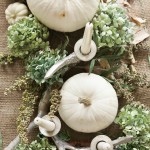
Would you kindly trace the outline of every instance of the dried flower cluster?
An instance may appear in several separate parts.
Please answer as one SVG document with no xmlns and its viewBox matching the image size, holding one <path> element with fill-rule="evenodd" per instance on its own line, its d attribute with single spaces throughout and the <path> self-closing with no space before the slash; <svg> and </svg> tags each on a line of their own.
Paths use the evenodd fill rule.
<svg viewBox="0 0 150 150">
<path fill-rule="evenodd" d="M 116 72 L 116 73 L 118 77 L 118 78 L 115 79 L 113 85 L 114 83 L 114 88 L 115 88 L 119 97 L 123 97 L 125 99 L 129 102 L 134 100 L 133 92 L 139 88 L 140 87 L 148 87 L 150 84 L 147 80 L 147 79 L 146 75 L 142 75 L 136 72 L 132 72 L 127 68 L 122 72 Z"/>
<path fill-rule="evenodd" d="M 28 88 L 31 80 L 25 75 L 24 75 L 20 77 L 14 81 L 13 85 L 8 88 L 6 88 L 4 94 L 7 95 L 7 94 L 12 92 L 13 91 L 20 90 L 18 91 L 23 90 L 24 90 Z"/>
<path fill-rule="evenodd" d="M 51 117 L 55 116 L 54 115 L 58 110 L 61 99 L 61 96 L 59 91 L 57 90 L 59 89 L 54 89 L 53 91 L 52 89 L 50 101 L 51 105 L 50 107 L 50 111 L 48 115 Z"/>
<path fill-rule="evenodd" d="M 15 57 L 10 54 L 0 54 L 0 65 L 5 65 L 13 63 L 13 61 Z"/>
<path fill-rule="evenodd" d="M 38 97 L 34 95 L 35 94 L 27 90 L 26 89 L 23 93 L 22 98 L 22 103 L 19 109 L 19 114 L 17 118 L 17 131 L 20 137 L 21 141 L 22 142 L 27 144 L 28 143 L 27 132 L 27 128 L 30 122 L 30 118 L 32 115 L 34 110 L 34 106 L 36 101 Z"/>
</svg>

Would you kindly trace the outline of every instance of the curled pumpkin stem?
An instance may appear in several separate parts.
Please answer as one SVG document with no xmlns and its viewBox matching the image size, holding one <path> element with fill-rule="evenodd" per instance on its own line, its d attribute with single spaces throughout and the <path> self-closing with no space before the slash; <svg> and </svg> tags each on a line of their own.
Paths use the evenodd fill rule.
<svg viewBox="0 0 150 150">
<path fill-rule="evenodd" d="M 83 98 L 79 98 L 78 102 L 79 100 L 79 103 L 82 103 L 86 106 L 90 106 L 91 105 L 91 101 L 89 99 Z"/>
</svg>

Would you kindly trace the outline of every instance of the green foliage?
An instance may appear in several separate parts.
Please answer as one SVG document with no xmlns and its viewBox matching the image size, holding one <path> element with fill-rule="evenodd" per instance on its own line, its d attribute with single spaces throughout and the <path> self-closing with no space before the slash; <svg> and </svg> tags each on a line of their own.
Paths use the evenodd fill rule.
<svg viewBox="0 0 150 150">
<path fill-rule="evenodd" d="M 62 83 L 62 81 L 63 81 L 61 77 L 66 70 L 65 69 L 61 70 L 55 74 L 54 73 L 53 77 L 47 80 L 44 79 L 44 77 L 49 69 L 58 61 L 65 57 L 66 55 L 66 51 L 64 50 L 63 52 L 62 50 L 58 48 L 54 50 L 49 50 L 51 49 L 47 48 L 43 51 L 40 51 L 36 53 L 35 57 L 29 57 L 29 58 L 26 69 L 27 69 L 27 73 L 28 77 L 34 80 L 37 84 L 48 83 L 49 85 L 53 85 L 51 84 L 58 82 Z"/>
<path fill-rule="evenodd" d="M 132 30 L 132 26 L 133 26 L 130 22 L 126 14 L 124 9 L 119 6 L 119 5 L 111 3 L 105 4 L 107 3 L 100 3 L 99 8 L 92 22 L 94 26 L 94 34 L 93 36 L 94 40 L 99 48 L 104 47 L 114 48 L 117 47 L 122 47 L 122 51 L 124 50 L 123 48 L 132 41 L 133 35 Z"/>
<path fill-rule="evenodd" d="M 96 59 L 92 59 L 90 63 L 89 69 L 89 73 L 92 73 L 93 70 L 95 65 Z"/>
<path fill-rule="evenodd" d="M 8 45 L 7 43 L 9 50 L 10 48 L 11 52 L 14 56 L 23 58 L 25 56 L 29 54 L 29 53 L 39 49 L 43 49 L 49 45 L 49 42 L 46 42 L 49 36 L 49 32 L 47 27 L 46 27 L 42 24 L 34 17 L 31 15 L 29 15 L 29 16 L 19 21 L 14 24 L 9 26 L 8 29 L 7 37 Z"/>
<path fill-rule="evenodd" d="M 117 118 L 116 118 L 115 122 L 120 125 L 123 130 L 123 133 L 126 135 L 133 135 L 134 137 L 135 138 L 131 142 L 127 144 L 123 144 L 123 145 L 117 147 L 117 150 L 149 150 L 150 148 L 150 109 L 147 108 L 143 105 L 139 103 L 133 102 L 135 103 L 132 103 L 123 107 L 119 113 Z"/>
<path fill-rule="evenodd" d="M 51 144 L 49 144 L 49 142 L 47 138 L 42 138 L 38 137 L 38 139 L 34 141 L 33 141 L 29 144 L 20 144 L 14 149 L 17 150 L 56 150 L 56 146 L 55 146 Z"/>
<path fill-rule="evenodd" d="M 65 141 L 69 141 L 70 140 L 70 136 L 68 131 L 66 130 L 59 132 L 58 136 L 59 136 L 61 140 Z"/>
</svg>

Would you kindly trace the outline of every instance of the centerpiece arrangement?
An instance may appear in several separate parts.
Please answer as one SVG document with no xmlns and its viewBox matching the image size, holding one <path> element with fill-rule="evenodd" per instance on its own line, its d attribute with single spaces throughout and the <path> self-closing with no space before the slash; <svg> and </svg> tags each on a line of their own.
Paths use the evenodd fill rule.
<svg viewBox="0 0 150 150">
<path fill-rule="evenodd" d="M 65 1 L 63 0 L 47 0 L 39 1 L 28 0 L 13 3 L 8 6 L 5 12 L 9 25 L 7 33 L 7 42 L 9 53 L 0 57 L 0 64 L 4 65 L 12 63 L 17 60 L 22 60 L 25 70 L 24 75 L 18 78 L 13 85 L 7 88 L 4 93 L 5 95 L 10 94 L 15 90 L 22 90 L 22 103 L 19 109 L 19 114 L 17 120 L 17 129 L 18 135 L 4 150 L 37 150 L 48 149 L 52 150 L 56 149 L 63 150 L 67 149 L 74 150 L 130 150 L 150 150 L 150 109 L 138 102 L 135 102 L 134 92 L 140 87 L 144 87 L 148 88 L 150 86 L 146 76 L 137 72 L 134 66 L 135 61 L 134 54 L 135 47 L 142 41 L 150 35 L 145 32 L 141 38 L 137 37 L 137 33 L 139 30 L 138 25 L 144 23 L 143 19 L 129 15 L 130 5 L 127 1 L 118 1 L 80 0 L 76 1 L 70 0 Z M 92 133 L 93 135 L 87 147 L 77 146 L 71 143 L 72 140 L 69 134 L 70 129 L 74 132 L 85 134 L 87 136 Z M 117 124 L 121 130 L 119 137 L 115 138 L 105 131 L 111 124 Z M 39 128 L 39 134 L 37 140 L 33 141 L 29 141 L 28 136 L 35 127 Z M 79 39 L 72 44 L 70 36 L 77 33 L 79 29 L 82 34 Z M 38 105 L 38 113 L 32 122 L 31 118 L 35 109 L 35 105 Z M 52 40 L 58 37 L 60 42 L 57 46 L 53 46 Z M 64 134 L 64 124 L 66 132 Z"/>
</svg>

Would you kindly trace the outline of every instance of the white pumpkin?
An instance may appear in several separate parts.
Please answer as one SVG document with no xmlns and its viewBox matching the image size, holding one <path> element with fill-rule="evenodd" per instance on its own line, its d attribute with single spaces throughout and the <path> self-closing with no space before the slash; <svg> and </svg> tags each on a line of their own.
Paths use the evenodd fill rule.
<svg viewBox="0 0 150 150">
<path fill-rule="evenodd" d="M 77 30 L 85 26 L 87 22 L 91 20 L 96 12 L 97 8 L 98 8 L 99 0 L 27 0 L 28 5 L 31 11 L 43 24 L 52 29 L 63 32 L 72 32 Z"/>
<path fill-rule="evenodd" d="M 105 128 L 111 124 L 115 118 L 118 108 L 118 101 L 116 93 L 112 85 L 103 78 L 96 74 L 80 73 L 68 79 L 64 84 L 61 90 L 62 100 L 61 98 L 61 103 L 59 109 L 59 113 L 64 122 L 71 128 L 77 131 L 82 132 L 88 133 L 95 132 L 99 131 Z"/>
<path fill-rule="evenodd" d="M 13 24 L 19 20 L 25 18 L 29 13 L 28 9 L 26 5 L 18 2 L 16 2 L 14 3 L 9 5 L 5 11 L 6 19 L 7 20 L 9 24 Z"/>
</svg>

